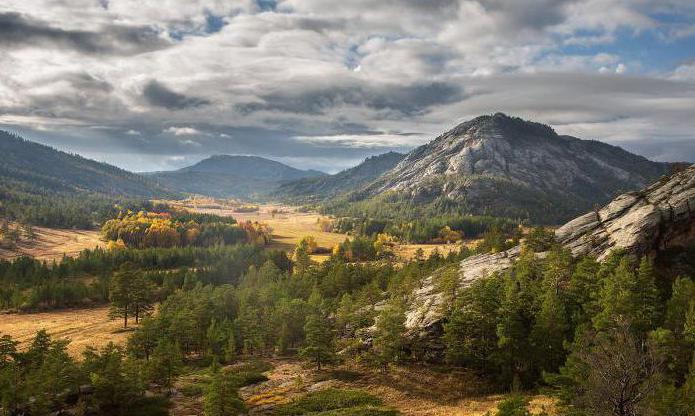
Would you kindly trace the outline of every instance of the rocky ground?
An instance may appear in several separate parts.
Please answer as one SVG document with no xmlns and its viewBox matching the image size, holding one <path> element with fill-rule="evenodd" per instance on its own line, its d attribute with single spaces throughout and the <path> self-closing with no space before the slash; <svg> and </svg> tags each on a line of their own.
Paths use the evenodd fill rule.
<svg viewBox="0 0 695 416">
<path fill-rule="evenodd" d="M 362 390 L 383 399 L 385 405 L 399 410 L 403 415 L 432 416 L 483 416 L 489 411 L 494 411 L 504 396 L 490 393 L 490 388 L 470 372 L 463 370 L 452 371 L 430 366 L 418 365 L 393 367 L 386 373 L 358 365 L 330 367 L 319 371 L 295 359 L 271 359 L 272 369 L 265 373 L 269 381 L 241 388 L 240 394 L 247 406 L 249 415 L 273 415 L 275 407 L 308 393 L 329 388 Z M 191 396 L 184 386 L 201 379 L 200 375 L 182 376 L 177 383 L 177 393 L 173 399 L 172 415 L 183 416 L 202 414 L 202 394 Z M 530 408 L 533 415 L 545 411 L 550 415 L 556 414 L 555 401 L 547 396 L 533 395 Z"/>
</svg>

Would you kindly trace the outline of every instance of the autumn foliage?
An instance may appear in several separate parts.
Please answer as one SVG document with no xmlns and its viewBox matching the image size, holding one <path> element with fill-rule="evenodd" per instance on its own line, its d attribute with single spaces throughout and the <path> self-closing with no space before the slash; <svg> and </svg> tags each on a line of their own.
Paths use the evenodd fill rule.
<svg viewBox="0 0 695 416">
<path fill-rule="evenodd" d="M 111 242 L 116 242 L 114 246 L 121 246 L 138 248 L 159 247 L 167 248 L 172 247 L 195 246 L 204 247 L 242 243 L 249 243 L 263 245 L 268 244 L 271 239 L 271 230 L 264 224 L 250 221 L 239 223 L 229 218 L 203 217 L 199 218 L 167 212 L 149 212 L 141 211 L 136 213 L 121 213 L 118 217 L 105 222 L 102 228 L 102 234 L 105 239 Z"/>
</svg>

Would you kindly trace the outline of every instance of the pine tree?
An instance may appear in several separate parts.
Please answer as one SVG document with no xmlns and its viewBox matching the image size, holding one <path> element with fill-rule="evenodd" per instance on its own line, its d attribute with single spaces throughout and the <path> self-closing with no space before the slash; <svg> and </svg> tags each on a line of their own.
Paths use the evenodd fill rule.
<svg viewBox="0 0 695 416">
<path fill-rule="evenodd" d="M 153 308 L 154 303 L 153 298 L 154 289 L 152 284 L 142 272 L 136 272 L 132 277 L 133 280 L 130 285 L 130 296 L 132 304 L 133 313 L 135 317 L 136 325 L 140 322 L 141 315 L 142 316 L 149 313 Z"/>
<path fill-rule="evenodd" d="M 204 399 L 204 416 L 235 416 L 242 413 L 245 409 L 243 401 L 238 397 L 238 393 L 235 385 L 225 373 L 219 369 L 214 361 L 211 371 L 212 373 L 212 379 L 206 391 Z"/>
<path fill-rule="evenodd" d="M 178 345 L 167 339 L 161 339 L 154 351 L 150 363 L 149 371 L 151 379 L 159 383 L 163 386 L 169 388 L 172 386 L 173 379 L 180 371 L 182 363 L 182 354 Z"/>
<path fill-rule="evenodd" d="M 224 350 L 224 361 L 228 364 L 232 363 L 236 360 L 237 356 L 237 349 L 236 340 L 234 335 L 234 331 L 230 329 L 227 333 L 227 338 Z"/>
<path fill-rule="evenodd" d="M 468 366 L 484 372 L 493 371 L 492 359 L 497 348 L 497 325 L 500 306 L 501 288 L 499 279 L 482 279 L 475 282 L 462 294 L 462 298 L 452 310 L 444 326 L 443 340 L 446 347 L 446 360 L 451 364 Z"/>
<path fill-rule="evenodd" d="M 399 299 L 393 298 L 388 303 L 378 316 L 376 324 L 376 335 L 374 339 L 374 349 L 376 356 L 378 362 L 385 372 L 388 368 L 389 363 L 398 363 L 403 358 L 403 347 L 404 341 L 403 336 L 405 332 L 405 311 L 402 303 Z"/>
<path fill-rule="evenodd" d="M 301 356 L 313 361 L 317 366 L 320 371 L 322 364 L 330 361 L 334 358 L 335 351 L 333 335 L 327 318 L 319 311 L 315 311 L 308 316 L 304 327 L 305 337 L 304 347 L 300 351 Z"/>
<path fill-rule="evenodd" d="M 501 302 L 499 323 L 497 329 L 499 356 L 501 371 L 501 376 L 504 381 L 515 384 L 521 382 L 528 385 L 534 377 L 533 371 L 533 350 L 529 340 L 534 321 L 534 305 L 536 301 L 535 291 L 538 284 L 527 278 L 528 274 L 516 272 L 516 267 L 513 272 L 508 273 L 505 277 L 505 285 Z"/>
<path fill-rule="evenodd" d="M 565 307 L 559 295 L 552 286 L 548 286 L 542 297 L 541 309 L 536 316 L 535 323 L 531 335 L 532 343 L 534 344 L 536 359 L 541 369 L 545 371 L 556 371 L 565 359 L 564 343 L 569 329 L 569 325 L 566 313 Z"/>
<path fill-rule="evenodd" d="M 645 258 L 641 260 L 639 269 L 635 272 L 631 258 L 625 256 L 619 262 L 613 273 L 606 278 L 600 295 L 599 306 L 601 310 L 594 319 L 594 325 L 597 330 L 604 330 L 620 320 L 627 320 L 637 336 L 644 337 L 648 331 L 654 327 L 658 314 L 658 296 L 654 281 L 654 272 L 651 262 Z"/>
<path fill-rule="evenodd" d="M 123 265 L 120 270 L 114 274 L 111 280 L 110 296 L 111 304 L 110 316 L 115 317 L 122 317 L 124 320 L 124 329 L 128 324 L 128 316 L 133 313 L 132 307 L 133 305 L 133 284 L 137 275 L 130 265 Z"/>
</svg>

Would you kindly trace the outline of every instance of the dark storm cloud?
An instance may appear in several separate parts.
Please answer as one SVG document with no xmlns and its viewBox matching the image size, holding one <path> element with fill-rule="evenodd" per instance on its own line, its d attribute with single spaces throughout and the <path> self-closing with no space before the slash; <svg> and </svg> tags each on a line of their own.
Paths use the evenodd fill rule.
<svg viewBox="0 0 695 416">
<path fill-rule="evenodd" d="M 549 26 L 561 23 L 566 19 L 566 8 L 569 4 L 577 2 L 574 0 L 534 0 L 520 1 L 498 0 L 480 0 L 479 2 L 487 11 L 498 14 L 503 17 L 506 22 L 512 25 L 511 29 L 526 29 L 541 30 Z"/>
<path fill-rule="evenodd" d="M 104 54 L 127 55 L 135 54 L 167 47 L 170 43 L 159 37 L 159 33 L 156 29 L 146 26 L 130 26 L 110 25 L 97 32 L 81 30 L 68 30 L 53 26 L 41 21 L 26 17 L 18 13 L 8 12 L 0 14 L 0 45 L 6 47 L 49 46 L 71 49 L 90 54 Z"/>
<path fill-rule="evenodd" d="M 200 106 L 209 104 L 209 101 L 201 98 L 188 96 L 176 92 L 168 88 L 155 80 L 148 82 L 143 91 L 143 95 L 150 105 L 166 108 L 170 110 L 179 110 L 198 107 Z"/>
<path fill-rule="evenodd" d="M 463 88 L 455 83 L 439 82 L 419 83 L 411 85 L 387 85 L 373 86 L 362 84 L 351 86 L 330 87 L 317 89 L 306 86 L 299 91 L 281 91 L 259 96 L 264 102 L 242 104 L 237 106 L 238 110 L 245 114 L 261 111 L 277 111 L 300 114 L 322 114 L 334 108 L 342 106 L 362 106 L 375 110 L 385 110 L 393 112 L 397 115 L 408 116 L 424 114 L 432 106 L 456 102 L 465 98 Z"/>
</svg>

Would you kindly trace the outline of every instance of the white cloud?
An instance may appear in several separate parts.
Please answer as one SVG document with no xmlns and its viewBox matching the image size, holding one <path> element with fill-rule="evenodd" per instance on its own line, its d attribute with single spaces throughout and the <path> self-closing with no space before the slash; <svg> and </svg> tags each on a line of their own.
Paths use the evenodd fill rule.
<svg viewBox="0 0 695 416">
<path fill-rule="evenodd" d="M 172 134 L 176 136 L 195 135 L 199 135 L 203 134 L 202 132 L 192 127 L 173 127 L 173 126 L 164 130 L 163 132 Z"/>
<path fill-rule="evenodd" d="M 137 159 L 146 163 L 164 150 L 184 156 L 239 151 L 284 157 L 326 157 L 345 148 L 345 160 L 355 160 L 375 149 L 406 148 L 432 137 L 456 123 L 479 114 L 504 111 L 563 127 L 569 125 L 577 136 L 613 140 L 681 137 L 695 130 L 695 123 L 684 109 L 692 109 L 695 73 L 691 62 L 664 73 L 642 71 L 637 57 L 623 56 L 619 46 L 601 53 L 601 45 L 615 45 L 617 36 L 658 32 L 672 40 L 694 31 L 692 2 L 685 0 L 531 0 L 523 2 L 492 0 L 373 1 L 369 0 L 279 0 L 276 11 L 261 12 L 255 0 L 227 2 L 217 0 L 145 2 L 134 0 L 110 1 L 105 9 L 97 1 L 9 0 L 0 5 L 0 13 L 18 13 L 38 25 L 110 41 L 114 31 L 137 27 L 150 27 L 165 44 L 145 50 L 119 54 L 95 53 L 69 45 L 37 42 L 29 46 L 0 39 L 0 124 L 42 131 L 48 141 L 68 143 L 67 136 L 92 136 L 72 150 L 96 152 L 114 148 L 154 155 Z M 206 17 L 212 14 L 227 24 L 215 33 L 205 33 Z M 677 25 L 656 19 L 657 12 L 679 14 Z M 146 86 L 156 85 L 156 99 L 144 97 Z M 170 140 L 172 136 L 196 140 Z"/>
</svg>

